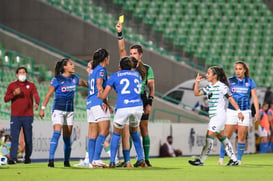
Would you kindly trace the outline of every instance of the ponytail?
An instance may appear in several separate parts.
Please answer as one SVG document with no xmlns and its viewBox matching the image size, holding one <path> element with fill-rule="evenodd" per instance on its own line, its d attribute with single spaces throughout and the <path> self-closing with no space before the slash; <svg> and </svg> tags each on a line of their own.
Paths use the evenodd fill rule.
<svg viewBox="0 0 273 181">
<path fill-rule="evenodd" d="M 97 49 L 93 54 L 92 57 L 92 69 L 93 69 L 102 62 L 103 62 L 105 58 L 109 56 L 109 54 L 107 50 L 102 48 Z"/>
<path fill-rule="evenodd" d="M 217 77 L 217 81 L 218 80 L 223 83 L 227 86 L 229 87 L 229 84 L 226 73 L 225 73 L 224 69 L 216 66 L 210 67 L 212 70 L 215 76 L 216 73 Z"/>
<path fill-rule="evenodd" d="M 66 66 L 68 61 L 70 60 L 67 58 L 63 58 L 62 60 L 57 62 L 55 66 L 54 72 L 54 76 L 58 76 L 57 75 L 64 72 L 64 66 Z"/>
</svg>

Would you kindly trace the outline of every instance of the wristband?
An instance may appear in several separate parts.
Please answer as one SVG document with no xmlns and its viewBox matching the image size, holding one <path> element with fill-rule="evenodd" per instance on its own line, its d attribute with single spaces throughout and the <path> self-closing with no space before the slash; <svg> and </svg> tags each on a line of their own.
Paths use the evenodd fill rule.
<svg viewBox="0 0 273 181">
<path fill-rule="evenodd" d="M 152 106 L 153 101 L 154 97 L 153 96 L 149 96 L 148 99 L 147 103 Z"/>
<path fill-rule="evenodd" d="M 118 32 L 117 36 L 118 40 L 122 40 L 123 39 L 122 32 Z"/>
<path fill-rule="evenodd" d="M 45 110 L 45 106 L 42 106 L 41 109 L 44 110 Z"/>
</svg>

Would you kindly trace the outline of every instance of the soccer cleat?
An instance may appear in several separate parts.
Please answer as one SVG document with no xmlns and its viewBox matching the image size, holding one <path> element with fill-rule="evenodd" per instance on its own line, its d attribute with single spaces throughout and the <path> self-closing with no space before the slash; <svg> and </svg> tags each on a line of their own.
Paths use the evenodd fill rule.
<svg viewBox="0 0 273 181">
<path fill-rule="evenodd" d="M 49 159 L 48 162 L 48 167 L 54 168 L 54 159 Z"/>
<path fill-rule="evenodd" d="M 24 162 L 24 164 L 30 164 L 31 163 L 31 159 L 25 159 Z"/>
<path fill-rule="evenodd" d="M 223 158 L 219 158 L 218 163 L 218 165 L 224 165 L 224 159 Z"/>
<path fill-rule="evenodd" d="M 16 164 L 16 160 L 14 160 L 10 159 L 9 161 L 8 159 L 8 163 L 9 165 Z"/>
<path fill-rule="evenodd" d="M 93 160 L 92 165 L 95 167 L 104 168 L 108 168 L 108 164 L 107 166 L 102 160 Z"/>
<path fill-rule="evenodd" d="M 126 161 L 128 162 L 123 162 L 116 166 L 116 167 L 129 168 L 133 166 L 131 164 L 130 161 Z"/>
<path fill-rule="evenodd" d="M 145 161 L 143 160 L 138 160 L 134 165 L 134 167 L 145 167 L 146 165 Z"/>
<path fill-rule="evenodd" d="M 148 167 L 152 167 L 152 166 L 149 160 L 145 160 L 145 162 Z"/>
<path fill-rule="evenodd" d="M 230 159 L 227 165 L 228 166 L 235 166 L 239 165 L 239 162 L 238 161 L 234 161 L 231 159 Z"/>
<path fill-rule="evenodd" d="M 120 163 L 120 159 L 116 158 L 115 160 L 115 164 L 118 165 Z"/>
<path fill-rule="evenodd" d="M 110 162 L 109 167 L 110 168 L 115 168 L 116 167 L 114 162 Z"/>
<path fill-rule="evenodd" d="M 85 160 L 80 160 L 80 163 L 76 164 L 75 164 L 72 166 L 79 167 L 87 167 L 89 163 L 84 161 Z"/>
<path fill-rule="evenodd" d="M 64 167 L 71 167 L 69 161 L 64 161 Z"/>
<path fill-rule="evenodd" d="M 90 164 L 89 162 L 88 167 L 89 168 L 91 169 L 94 168 L 93 164 Z"/>
<path fill-rule="evenodd" d="M 197 159 L 193 160 L 189 160 L 188 162 L 190 162 L 188 163 L 194 166 L 203 166 L 204 164 L 199 160 L 201 159 Z"/>
</svg>

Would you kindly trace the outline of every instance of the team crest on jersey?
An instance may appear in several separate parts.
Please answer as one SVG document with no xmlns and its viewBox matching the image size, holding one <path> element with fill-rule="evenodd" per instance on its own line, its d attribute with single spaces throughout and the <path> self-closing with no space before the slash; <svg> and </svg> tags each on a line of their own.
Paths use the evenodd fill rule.
<svg viewBox="0 0 273 181">
<path fill-rule="evenodd" d="M 67 87 L 61 87 L 61 92 L 67 92 Z"/>
<path fill-rule="evenodd" d="M 71 80 L 74 82 L 72 83 L 76 83 L 75 79 Z"/>
<path fill-rule="evenodd" d="M 249 87 L 249 83 L 247 81 L 245 84 L 246 87 Z"/>
<path fill-rule="evenodd" d="M 104 76 L 104 72 L 100 72 L 99 74 L 100 76 Z"/>
</svg>

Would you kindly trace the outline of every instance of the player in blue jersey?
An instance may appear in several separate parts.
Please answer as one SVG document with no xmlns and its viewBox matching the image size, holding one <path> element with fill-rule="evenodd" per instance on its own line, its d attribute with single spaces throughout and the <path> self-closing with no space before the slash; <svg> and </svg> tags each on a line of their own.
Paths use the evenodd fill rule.
<svg viewBox="0 0 273 181">
<path fill-rule="evenodd" d="M 227 99 L 231 103 L 234 108 L 235 106 L 237 118 L 244 121 L 244 117 L 239 108 L 239 107 L 233 98 L 229 90 L 229 84 L 225 73 L 223 69 L 216 66 L 214 66 L 209 68 L 206 75 L 207 79 L 210 83 L 209 85 L 202 89 L 199 89 L 199 83 L 203 78 L 198 74 L 195 81 L 194 90 L 194 95 L 197 96 L 205 95 L 208 97 L 209 109 L 209 116 L 210 120 L 208 126 L 206 137 L 206 142 L 203 148 L 199 159 L 189 160 L 189 164 L 196 166 L 202 166 L 207 157 L 211 151 L 213 147 L 214 138 L 217 137 L 221 143 L 225 146 L 225 149 L 230 158 L 230 160 L 227 166 L 235 166 L 239 164 L 233 150 L 232 146 L 229 140 L 225 135 L 224 130 L 226 119 Z"/>
<path fill-rule="evenodd" d="M 144 64 L 142 60 L 143 52 L 143 50 L 141 46 L 137 44 L 135 44 L 130 47 L 130 56 L 133 56 L 138 62 L 137 70 L 142 74 L 143 71 L 145 73 L 145 77 L 142 81 L 142 85 L 141 96 L 143 102 L 143 106 L 144 112 L 141 119 L 140 126 L 140 130 L 142 138 L 143 143 L 142 141 L 143 146 L 146 165 L 150 167 L 152 166 L 149 159 L 150 145 L 150 139 L 148 129 L 148 125 L 149 115 L 151 111 L 154 96 L 155 90 L 154 75 L 152 67 L 147 64 Z M 116 26 L 116 27 L 118 34 L 118 42 L 120 54 L 120 57 L 126 56 L 126 53 L 124 40 L 122 34 L 122 25 L 119 21 Z M 124 153 L 128 156 L 124 156 L 125 158 L 128 157 L 129 153 L 128 142 L 123 142 L 126 147 L 128 150 Z M 125 125 L 124 129 L 126 130 L 127 128 Z"/>
<path fill-rule="evenodd" d="M 122 129 L 124 125 L 129 124 L 130 128 L 130 134 L 132 138 L 137 154 L 138 159 L 134 167 L 145 167 L 145 163 L 143 155 L 143 151 L 141 142 L 140 137 L 137 131 L 143 112 L 143 104 L 140 96 L 142 83 L 141 76 L 138 71 L 134 70 L 130 70 L 134 67 L 133 57 L 123 57 L 120 62 L 120 68 L 121 70 L 113 74 L 108 81 L 106 87 L 104 91 L 100 91 L 98 97 L 105 99 L 113 87 L 117 93 L 116 112 L 114 118 L 113 133 L 111 143 L 111 155 L 109 168 L 115 168 L 115 155 L 116 155 L 120 139 Z"/>
<path fill-rule="evenodd" d="M 243 62 L 240 61 L 235 63 L 235 73 L 236 75 L 228 79 L 230 86 L 230 90 L 235 100 L 238 104 L 243 114 L 245 119 L 242 121 L 237 118 L 237 112 L 234 107 L 230 104 L 228 105 L 227 114 L 227 121 L 225 127 L 225 133 L 229 140 L 231 138 L 236 129 L 237 124 L 238 128 L 237 159 L 241 165 L 242 157 L 244 153 L 246 142 L 246 138 L 248 127 L 251 122 L 251 106 L 250 102 L 251 96 L 253 100 L 256 112 L 255 117 L 255 121 L 258 121 L 260 119 L 259 112 L 259 104 L 256 91 L 256 85 L 254 81 L 249 77 L 249 70 L 247 65 Z M 218 164 L 222 165 L 224 161 L 225 150 L 221 145 L 220 156 Z"/>
<path fill-rule="evenodd" d="M 105 88 L 107 79 L 107 73 L 105 67 L 109 65 L 110 57 L 108 51 L 104 49 L 100 48 L 93 53 L 92 71 L 89 75 L 88 80 L 88 94 L 86 106 L 87 110 L 87 117 L 89 124 L 88 138 L 89 138 L 88 142 L 89 162 L 89 168 L 98 167 L 108 167 L 105 163 L 100 160 L 100 157 L 104 143 L 106 138 L 109 133 L 110 119 L 110 112 L 113 112 L 112 108 L 108 105 L 106 100 L 99 99 L 97 96 L 98 92 L 103 90 Z"/>
<path fill-rule="evenodd" d="M 63 130 L 64 152 L 64 167 L 70 167 L 70 162 L 69 164 L 71 149 L 71 144 L 70 137 L 72 132 L 74 117 L 74 94 L 76 90 L 76 86 L 81 86 L 88 87 L 87 83 L 80 79 L 78 76 L 74 75 L 75 71 L 74 69 L 74 65 L 70 59 L 65 58 L 57 62 L 55 67 L 54 76 L 51 82 L 47 95 L 46 95 L 39 114 L 42 119 L 44 116 L 44 111 L 53 93 L 55 93 L 54 103 L 52 107 L 52 120 L 54 132 L 50 142 L 49 160 L 48 165 L 50 167 L 54 167 L 54 155 L 58 145 L 58 141 L 61 134 L 61 130 Z"/>
</svg>

